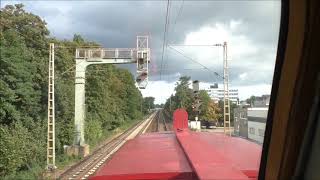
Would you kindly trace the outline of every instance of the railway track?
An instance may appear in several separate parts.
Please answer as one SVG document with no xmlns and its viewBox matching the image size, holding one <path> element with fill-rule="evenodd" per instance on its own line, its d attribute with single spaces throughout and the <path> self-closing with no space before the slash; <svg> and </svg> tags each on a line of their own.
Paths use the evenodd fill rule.
<svg viewBox="0 0 320 180">
<path fill-rule="evenodd" d="M 167 131 L 172 131 L 173 129 L 173 121 L 171 116 L 170 113 L 169 115 L 167 111 L 163 110 L 162 112 L 163 118 L 165 122 L 164 122 L 166 126 Z"/>
<path fill-rule="evenodd" d="M 168 127 L 165 119 L 163 115 L 163 111 L 161 111 L 160 114 L 160 116 L 163 122 L 163 125 L 164 131 L 168 131 Z"/>
<path fill-rule="evenodd" d="M 157 119 L 157 132 L 167 131 L 170 130 L 170 129 L 163 115 L 163 110 L 162 110 L 158 111 L 158 112 L 155 118 Z"/>
<path fill-rule="evenodd" d="M 82 161 L 75 165 L 70 168 L 60 175 L 58 179 L 69 179 L 67 180 L 76 179 L 87 179 L 95 173 L 109 158 L 110 157 L 128 140 L 133 138 L 138 135 L 144 133 L 149 126 L 151 122 L 155 117 L 158 112 L 156 112 L 151 115 L 147 119 L 136 124 L 121 134 L 115 137 L 99 148 L 90 155 L 83 159 Z"/>
</svg>

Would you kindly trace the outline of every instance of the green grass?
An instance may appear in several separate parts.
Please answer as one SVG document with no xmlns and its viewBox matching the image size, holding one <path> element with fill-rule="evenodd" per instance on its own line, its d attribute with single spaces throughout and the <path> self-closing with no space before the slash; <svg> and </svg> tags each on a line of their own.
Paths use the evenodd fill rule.
<svg viewBox="0 0 320 180">
<path fill-rule="evenodd" d="M 76 156 L 68 156 L 65 154 L 59 154 L 61 155 L 57 156 L 56 161 L 57 162 L 56 165 L 59 169 L 63 169 L 64 167 L 73 163 L 81 160 L 83 158 Z"/>
<path fill-rule="evenodd" d="M 88 143 L 90 146 L 90 150 L 96 149 L 95 148 L 99 145 L 100 145 L 101 142 L 119 133 L 121 133 L 128 129 L 129 128 L 134 124 L 142 120 L 133 120 L 131 121 L 127 121 L 125 122 L 115 129 L 110 131 L 111 130 L 104 130 L 103 133 L 102 137 L 93 142 L 88 142 Z M 146 117 L 142 118 L 145 119 L 145 118 Z"/>
</svg>

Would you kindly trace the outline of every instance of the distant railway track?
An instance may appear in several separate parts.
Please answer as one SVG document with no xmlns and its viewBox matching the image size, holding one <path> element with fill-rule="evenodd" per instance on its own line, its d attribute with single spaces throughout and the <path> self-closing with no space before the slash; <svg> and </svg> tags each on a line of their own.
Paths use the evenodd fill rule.
<svg viewBox="0 0 320 180">
<path fill-rule="evenodd" d="M 81 161 L 70 168 L 60 175 L 58 179 L 87 179 L 95 173 L 118 149 L 128 140 L 140 134 L 144 133 L 149 126 L 151 122 L 155 117 L 158 112 L 154 112 L 149 118 L 134 125 L 132 127 L 120 134 L 108 141 L 102 146 L 96 150 L 90 155 L 86 157 Z"/>
<path fill-rule="evenodd" d="M 156 118 L 157 122 L 157 132 L 161 131 L 160 130 L 160 120 L 159 115 L 160 111 L 158 111 L 155 118 Z"/>
<path fill-rule="evenodd" d="M 168 127 L 166 121 L 166 120 L 163 115 L 163 113 L 161 110 L 160 114 L 161 112 L 161 118 L 163 122 L 163 126 L 165 131 L 168 131 Z"/>
<path fill-rule="evenodd" d="M 173 129 L 173 122 L 172 118 L 170 114 L 168 114 L 169 112 L 165 110 L 163 110 L 162 115 L 163 113 L 163 118 L 165 122 L 167 131 L 172 131 Z"/>
<path fill-rule="evenodd" d="M 158 112 L 155 117 L 157 121 L 157 123 L 156 127 L 157 127 L 156 131 L 159 132 L 171 130 L 171 128 L 169 128 L 168 123 L 167 124 L 166 119 L 163 114 L 163 110 L 162 110 L 158 111 Z"/>
</svg>

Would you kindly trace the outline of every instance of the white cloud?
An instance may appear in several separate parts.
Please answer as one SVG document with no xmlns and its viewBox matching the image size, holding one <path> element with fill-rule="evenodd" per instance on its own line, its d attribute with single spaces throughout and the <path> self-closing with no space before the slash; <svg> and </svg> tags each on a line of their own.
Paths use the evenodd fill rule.
<svg viewBox="0 0 320 180">
<path fill-rule="evenodd" d="M 226 41 L 228 45 L 228 55 L 229 59 L 233 59 L 238 57 L 252 55 L 258 52 L 257 48 L 249 38 L 242 34 L 235 34 L 238 28 L 238 27 L 242 25 L 242 21 L 238 20 L 239 21 L 231 20 L 229 24 L 226 25 L 221 23 L 217 23 L 213 26 L 207 26 L 201 27 L 198 31 L 192 32 L 187 35 L 185 39 L 184 44 L 195 45 L 204 45 L 221 44 Z M 201 47 L 196 49 L 198 51 L 192 51 L 193 55 L 195 52 L 196 57 L 202 61 L 203 59 L 208 62 L 212 61 L 212 59 L 214 51 L 211 46 L 211 52 L 209 48 L 205 48 Z M 193 46 L 192 49 L 195 49 Z M 220 57 L 222 58 L 222 54 Z"/>
<path fill-rule="evenodd" d="M 230 28 L 231 30 L 235 30 L 238 26 L 242 24 L 242 21 L 240 20 L 231 20 L 230 24 Z"/>
<path fill-rule="evenodd" d="M 246 80 L 248 75 L 247 73 L 243 73 L 239 75 L 239 78 L 242 80 Z"/>
<path fill-rule="evenodd" d="M 255 90 L 266 92 L 270 89 L 274 65 L 277 43 L 281 2 L 271 1 L 255 2 L 231 2 L 205 1 L 198 3 L 190 1 L 186 2 L 181 15 L 174 27 L 174 32 L 169 30 L 169 38 L 170 42 L 189 44 L 211 44 L 228 42 L 228 53 L 230 61 L 230 83 L 232 87 L 239 87 L 241 98 L 260 93 Z M 48 2 L 36 1 L 23 1 L 27 9 L 45 19 L 53 36 L 60 38 L 72 38 L 74 33 L 79 33 L 89 40 L 100 42 L 108 47 L 134 47 L 135 34 L 147 31 L 154 37 L 150 40 L 153 56 L 151 61 L 155 64 L 150 69 L 150 78 L 154 80 L 159 78 L 163 36 L 163 28 L 165 16 L 165 7 L 165 3 L 161 2 L 121 2 L 97 1 L 93 2 L 85 1 L 78 2 L 72 1 L 52 1 Z M 173 91 L 175 82 L 182 75 L 188 75 L 201 81 L 209 82 L 215 80 L 206 70 L 181 70 L 189 68 L 199 68 L 200 66 L 186 59 L 170 50 L 170 57 L 165 61 L 164 69 L 168 68 L 173 70 L 162 70 L 162 81 L 151 81 L 145 90 L 142 90 L 143 96 L 156 96 L 156 102 L 163 102 Z M 191 57 L 213 70 L 222 74 L 222 48 L 202 47 L 179 47 L 178 49 L 183 50 L 187 56 Z M 176 9 L 172 9 L 172 23 L 182 2 L 177 2 Z M 13 4 L 14 1 L 5 1 L 1 4 L 1 8 L 6 4 Z M 137 18 L 142 25 L 135 24 Z M 173 75 L 173 71 L 178 73 Z M 165 83 L 169 81 L 173 83 Z"/>
<path fill-rule="evenodd" d="M 241 34 L 238 30 L 242 26 L 247 26 L 242 20 L 231 20 L 226 24 L 220 23 L 216 23 L 213 25 L 207 25 L 200 28 L 196 31 L 188 33 L 185 38 L 184 45 L 206 45 L 221 44 L 226 41 L 228 45 L 228 57 L 229 63 L 230 83 L 237 85 L 249 85 L 265 83 L 271 83 L 273 73 L 276 54 L 276 49 L 277 45 L 276 42 L 267 46 L 262 46 L 258 42 L 251 40 L 249 36 L 245 34 Z M 215 70 L 219 69 L 218 73 L 222 75 L 223 63 L 223 51 L 221 47 L 189 46 L 184 46 L 175 48 L 209 68 L 213 67 Z"/>
<path fill-rule="evenodd" d="M 241 86 L 235 86 L 234 88 L 238 89 L 239 94 L 239 98 L 240 100 L 244 100 L 248 98 L 253 95 L 255 96 L 259 96 L 267 94 L 271 94 L 271 87 L 273 87 L 269 84 L 255 84 L 257 85 Z"/>
<path fill-rule="evenodd" d="M 169 98 L 171 94 L 175 94 L 174 93 L 175 82 L 168 83 L 167 81 L 150 81 L 146 88 L 147 89 L 142 89 L 140 90 L 144 98 L 150 96 L 155 97 L 155 103 L 158 104 L 165 103 L 167 98 Z"/>
<path fill-rule="evenodd" d="M 186 35 L 184 43 L 186 45 L 209 45 L 226 42 L 228 43 L 228 54 L 229 58 L 230 74 L 235 77 L 230 78 L 230 88 L 234 88 L 239 89 L 239 98 L 242 100 L 249 98 L 251 95 L 260 96 L 264 94 L 270 94 L 271 88 L 271 83 L 274 67 L 276 48 L 276 44 L 270 45 L 270 48 L 262 48 L 245 35 L 237 32 L 237 29 L 241 26 L 245 25 L 242 20 L 232 20 L 227 24 L 217 23 L 213 26 L 207 25 L 201 28 L 197 31 L 191 32 Z M 222 58 L 222 47 L 208 47 L 188 46 L 182 47 L 178 47 L 174 47 L 182 52 L 186 55 L 194 59 L 207 67 L 217 69 L 221 69 L 221 76 L 222 74 L 223 63 Z M 152 96 L 156 97 L 156 102 L 163 102 L 173 93 L 174 85 L 176 83 L 167 83 L 163 81 L 156 81 L 144 95 L 145 96 Z M 210 83 L 201 83 L 200 88 L 204 89 L 209 87 Z M 192 66 L 192 62 L 186 61 L 185 67 Z M 178 80 L 178 75 L 174 79 Z M 205 80 L 199 79 L 200 82 Z M 223 87 L 222 83 L 219 87 Z"/>
</svg>

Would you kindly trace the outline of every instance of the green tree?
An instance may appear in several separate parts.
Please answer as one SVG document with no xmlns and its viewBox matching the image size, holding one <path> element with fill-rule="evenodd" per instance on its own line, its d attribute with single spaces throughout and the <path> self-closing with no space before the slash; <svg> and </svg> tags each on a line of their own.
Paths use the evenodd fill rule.
<svg viewBox="0 0 320 180">
<path fill-rule="evenodd" d="M 255 96 L 251 96 L 250 98 L 246 99 L 246 103 L 251 104 L 249 105 L 253 105 L 256 98 Z"/>
<path fill-rule="evenodd" d="M 234 109 L 238 107 L 239 106 L 235 103 L 232 103 L 230 100 L 230 119 L 231 125 L 233 125 L 234 119 Z M 222 111 L 221 110 L 222 115 L 219 120 L 221 122 L 223 122 L 223 117 L 224 119 L 223 115 L 224 111 L 223 113 L 224 105 L 223 100 L 221 100 L 218 102 L 218 106 Z"/>
<path fill-rule="evenodd" d="M 143 100 L 143 107 L 142 107 L 144 112 L 146 113 L 148 110 L 156 108 L 155 107 L 154 102 L 155 98 L 153 97 L 145 97 Z"/>
<path fill-rule="evenodd" d="M 73 42 L 77 42 L 75 43 L 81 44 L 85 43 L 85 42 L 81 35 L 79 34 L 75 34 L 73 38 Z"/>
<path fill-rule="evenodd" d="M 170 113 L 171 116 L 176 109 L 180 108 L 184 108 L 188 112 L 189 116 L 193 114 L 192 107 L 192 103 L 194 100 L 193 93 L 191 89 L 189 88 L 190 84 L 190 80 L 191 78 L 187 76 L 181 76 L 176 84 L 175 90 L 175 94 L 168 98 L 165 104 L 164 105 L 165 110 Z"/>
<path fill-rule="evenodd" d="M 199 108 L 200 112 L 199 115 L 199 119 L 202 120 L 202 119 L 207 120 L 208 118 L 207 114 L 208 112 L 208 107 L 211 100 L 210 96 L 208 94 L 205 90 L 200 90 L 199 93 L 199 98 L 202 104 L 201 104 Z"/>
<path fill-rule="evenodd" d="M 206 111 L 203 115 L 203 119 L 208 121 L 217 122 L 222 116 L 221 110 L 218 106 L 218 104 L 214 103 L 213 99 L 212 101 L 211 99 L 206 107 L 207 110 Z"/>
<path fill-rule="evenodd" d="M 164 105 L 164 109 L 168 112 L 171 117 L 173 112 L 174 111 L 179 108 L 184 108 L 188 111 L 189 119 L 194 119 L 195 115 L 196 115 L 195 111 L 193 111 L 192 107 L 192 103 L 194 103 L 195 97 L 192 90 L 189 88 L 190 84 L 190 80 L 191 78 L 186 76 L 182 76 L 176 84 L 175 90 L 175 94 L 169 97 Z M 221 109 L 219 105 L 213 102 L 208 94 L 205 90 L 200 90 L 198 96 L 200 100 L 201 104 L 199 108 L 200 112 L 199 115 L 199 119 L 201 120 L 216 121 L 222 117 L 222 113 Z"/>
<path fill-rule="evenodd" d="M 0 80 L 0 176 L 13 175 L 9 177 L 15 179 L 14 175 L 18 172 L 39 166 L 43 169 L 45 164 L 46 156 L 47 114 L 48 62 L 48 52 L 49 42 L 55 43 L 55 71 L 56 143 L 56 157 L 62 156 L 63 146 L 72 144 L 74 133 L 74 70 L 69 68 L 74 66 L 74 59 L 75 49 L 80 46 L 97 46 L 97 43 L 84 40 L 79 34 L 75 34 L 73 40 L 60 40 L 49 37 L 49 31 L 46 26 L 46 22 L 36 15 L 25 11 L 22 4 L 8 5 L 0 9 Z M 97 66 L 89 66 L 87 70 L 86 97 L 86 121 L 85 126 L 86 138 L 89 142 L 94 144 L 101 140 L 108 130 L 112 130 L 132 121 L 142 118 L 141 105 L 143 101 L 141 93 L 135 86 L 134 78 L 129 71 L 118 68 L 113 65 L 101 65 Z"/>
<path fill-rule="evenodd" d="M 176 95 L 176 99 L 179 104 L 178 105 L 177 103 L 178 107 L 188 109 L 190 110 L 192 98 L 192 91 L 189 87 L 191 78 L 186 76 L 182 76 L 176 84 L 175 90 L 176 92 L 175 97 Z"/>
</svg>

